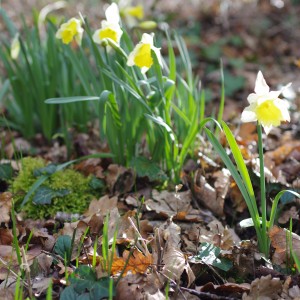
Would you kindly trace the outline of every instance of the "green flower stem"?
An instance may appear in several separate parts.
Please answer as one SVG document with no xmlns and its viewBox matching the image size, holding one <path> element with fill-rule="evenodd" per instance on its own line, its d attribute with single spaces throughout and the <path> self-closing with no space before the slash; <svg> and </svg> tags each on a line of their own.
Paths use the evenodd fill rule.
<svg viewBox="0 0 300 300">
<path fill-rule="evenodd" d="M 259 156 L 260 166 L 260 179 L 261 201 L 261 209 L 262 231 L 263 245 L 262 247 L 265 255 L 267 259 L 269 255 L 267 228 L 267 216 L 266 195 L 265 181 L 264 162 L 263 148 L 262 133 L 262 128 L 261 124 L 257 123 L 258 141 Z"/>
</svg>

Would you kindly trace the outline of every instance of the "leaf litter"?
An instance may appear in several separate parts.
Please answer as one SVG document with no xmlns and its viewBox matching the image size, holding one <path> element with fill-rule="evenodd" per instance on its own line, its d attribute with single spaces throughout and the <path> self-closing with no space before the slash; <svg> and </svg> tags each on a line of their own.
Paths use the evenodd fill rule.
<svg viewBox="0 0 300 300">
<path fill-rule="evenodd" d="M 291 258 L 291 250 L 300 256 L 299 219 L 299 203 L 292 197 L 280 205 L 278 224 L 286 224 L 292 219 L 295 233 L 290 236 L 287 229 L 274 226 L 269 233 L 273 253 L 270 261 L 264 261 L 259 254 L 252 229 L 239 229 L 238 222 L 248 217 L 246 207 L 239 191 L 226 170 L 222 168 L 219 160 L 206 151 L 197 149 L 199 161 L 186 167 L 182 179 L 184 185 L 181 192 L 172 187 L 168 190 L 158 190 L 155 185 L 149 187 L 148 182 L 155 179 L 157 168 L 153 167 L 148 176 L 146 170 L 135 170 L 141 165 L 146 167 L 149 162 L 144 160 L 131 163 L 133 168 L 125 168 L 100 159 L 90 159 L 77 164 L 76 169 L 86 175 L 92 175 L 104 181 L 109 193 L 97 199 L 92 200 L 88 209 L 83 215 L 67 215 L 62 212 L 53 219 L 36 221 L 24 219 L 22 213 L 17 215 L 17 236 L 20 247 L 24 247 L 31 236 L 26 254 L 21 254 L 22 261 L 28 263 L 31 272 L 32 288 L 36 296 L 43 298 L 50 280 L 54 282 L 54 294 L 59 289 L 67 287 L 67 277 L 75 273 L 76 260 L 91 269 L 95 259 L 95 281 L 108 275 L 101 265 L 103 261 L 103 233 L 105 218 L 109 213 L 108 232 L 108 242 L 111 246 L 116 235 L 116 250 L 112 258 L 111 274 L 117 284 L 116 289 L 116 299 L 166 299 L 165 290 L 168 285 L 170 299 L 300 299 L 299 276 Z M 272 200 L 276 190 L 284 188 L 300 189 L 300 151 L 298 122 L 294 120 L 293 128 L 275 129 L 268 138 L 265 156 L 266 167 L 269 171 L 269 195 Z M 14 289 L 19 266 L 13 239 L 11 212 L 14 194 L 1 190 L 0 197 L 0 299 L 14 299 Z M 224 46 L 225 62 L 236 55 L 250 56 L 249 49 L 260 51 L 257 56 L 266 57 L 278 50 L 285 59 L 298 62 L 299 58 L 287 55 L 284 40 L 276 49 L 269 43 L 253 38 L 248 30 L 240 33 L 246 45 L 239 53 L 231 46 Z M 257 181 L 256 132 L 251 124 L 242 124 L 237 132 L 238 142 L 249 169 L 253 170 L 252 179 Z M 66 149 L 57 143 L 51 147 L 38 149 L 39 153 L 54 163 L 67 159 Z M 74 141 L 78 155 L 87 155 L 100 148 L 86 135 L 79 134 Z M 240 108 L 236 101 L 229 99 L 225 118 L 233 120 L 235 112 Z M 32 144 L 16 135 L 17 148 L 22 148 L 25 154 L 31 154 Z M 206 35 L 203 28 L 203 43 L 219 39 L 220 33 L 208 30 Z M 5 149 L 7 157 L 13 158 L 15 149 L 6 136 Z M 249 62 L 244 71 L 239 71 L 251 83 L 253 65 Z M 265 5 L 260 13 L 268 13 L 277 23 L 273 9 Z M 137 178 L 148 185 L 134 192 Z M 277 64 L 269 64 L 268 69 L 279 75 Z M 247 21 L 246 15 L 245 20 L 236 20 L 234 31 Z M 70 263 L 66 265 L 64 255 L 70 250 Z M 217 5 L 212 9 L 217 15 L 219 9 Z M 208 22 L 205 26 L 214 27 Z M 97 253 L 94 259 L 94 247 Z"/>
</svg>

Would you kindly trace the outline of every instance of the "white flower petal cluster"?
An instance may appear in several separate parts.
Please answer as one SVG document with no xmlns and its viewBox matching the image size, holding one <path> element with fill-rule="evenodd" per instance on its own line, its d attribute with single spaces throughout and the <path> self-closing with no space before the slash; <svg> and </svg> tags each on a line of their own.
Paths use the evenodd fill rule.
<svg viewBox="0 0 300 300">
<path fill-rule="evenodd" d="M 75 18 L 71 18 L 68 22 L 62 24 L 59 29 L 56 33 L 56 38 L 61 39 L 64 44 L 68 44 L 73 41 L 74 38 L 77 43 L 79 46 L 81 43 L 83 32 L 84 31 L 82 27 L 81 26 L 81 21 Z"/>
<path fill-rule="evenodd" d="M 153 59 L 151 54 L 151 50 L 153 50 L 157 56 L 158 62 L 162 65 L 161 55 L 160 50 L 160 48 L 155 47 L 154 44 L 153 40 L 154 38 L 154 34 L 150 34 L 144 33 L 140 42 L 135 46 L 134 50 L 130 53 L 128 57 L 127 64 L 129 66 L 133 66 L 135 65 L 141 68 L 141 72 L 143 73 L 147 72 L 152 65 L 153 63 Z"/>
<path fill-rule="evenodd" d="M 105 12 L 106 20 L 101 21 L 101 28 L 95 31 L 93 35 L 93 39 L 95 43 L 101 44 L 105 44 L 106 40 L 109 39 L 113 40 L 115 43 L 119 44 L 123 32 L 120 26 L 120 18 L 119 9 L 116 3 L 112 3 L 106 10 Z"/>
<path fill-rule="evenodd" d="M 282 92 L 282 90 L 278 91 L 271 91 L 265 80 L 261 71 L 259 71 L 257 76 L 254 91 L 256 92 L 250 94 L 247 99 L 250 105 L 243 110 L 241 118 L 242 122 L 252 122 L 256 121 L 263 126 L 267 135 L 269 133 L 273 126 L 278 126 L 284 121 L 290 121 L 290 117 L 288 109 L 289 105 L 287 101 L 278 97 Z M 289 87 L 290 85 L 289 83 L 285 88 Z"/>
</svg>

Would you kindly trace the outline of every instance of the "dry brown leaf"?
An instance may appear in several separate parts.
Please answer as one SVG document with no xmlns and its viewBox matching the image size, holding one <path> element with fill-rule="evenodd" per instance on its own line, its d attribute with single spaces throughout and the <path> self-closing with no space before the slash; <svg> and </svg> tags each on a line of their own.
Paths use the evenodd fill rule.
<svg viewBox="0 0 300 300">
<path fill-rule="evenodd" d="M 158 292 L 163 286 L 166 280 L 163 276 L 155 272 L 150 274 L 129 274 L 126 276 L 121 278 L 116 288 L 116 300 L 132 299 L 139 300 L 143 300 L 148 299 L 149 295 L 154 295 L 158 293 Z"/>
<path fill-rule="evenodd" d="M 153 258 L 151 254 L 144 255 L 144 254 L 137 250 L 134 251 L 130 257 L 129 260 L 128 259 L 128 255 L 130 254 L 130 251 L 124 250 L 122 258 L 115 258 L 112 264 L 112 266 L 111 271 L 113 275 L 115 275 L 119 273 L 125 268 L 124 272 L 123 275 L 124 277 L 129 271 L 132 274 L 140 273 L 141 274 L 146 273 L 148 267 L 152 265 L 153 263 Z M 127 260 L 129 261 L 128 262 L 126 266 L 126 268 L 125 265 Z"/>
<path fill-rule="evenodd" d="M 40 268 L 45 276 L 49 275 L 51 270 L 50 269 L 53 262 L 53 257 L 44 253 L 41 253 L 37 258 L 38 264 Z"/>
<path fill-rule="evenodd" d="M 0 212 L 1 210 L 0 219 L 0 224 L 3 223 L 8 223 L 10 220 L 10 214 L 12 206 L 12 194 L 9 192 L 3 192 L 5 193 L 0 193 Z"/>
<path fill-rule="evenodd" d="M 272 278 L 270 274 L 267 276 L 255 279 L 251 284 L 250 288 L 250 292 L 248 295 L 244 292 L 242 299 L 245 300 L 259 300 L 257 299 L 264 300 L 275 300 L 280 299 L 280 295 L 282 291 L 282 284 L 279 278 Z"/>
<path fill-rule="evenodd" d="M 278 219 L 278 223 L 283 224 L 287 223 L 290 219 L 290 218 L 295 219 L 299 219 L 298 211 L 296 207 L 294 206 L 293 205 L 290 209 L 285 211 L 281 213 L 279 218 Z"/>
<path fill-rule="evenodd" d="M 214 284 L 210 282 L 200 287 L 196 287 L 196 290 L 202 292 L 211 293 L 223 296 L 231 296 L 235 295 L 235 297 L 240 298 L 240 297 L 243 293 L 247 293 L 250 289 L 250 285 L 249 284 L 245 284 L 227 283 L 220 285 L 214 285 Z"/>
<path fill-rule="evenodd" d="M 0 229 L 0 245 L 11 245 L 13 240 L 13 235 L 11 229 L 1 228 Z"/>
<path fill-rule="evenodd" d="M 236 183 L 233 181 L 230 186 L 229 193 L 230 198 L 233 202 L 233 206 L 234 210 L 241 213 L 244 212 L 247 207 L 246 201 L 244 199 Z"/>
<path fill-rule="evenodd" d="M 218 247 L 219 247 L 223 250 L 227 250 L 231 249 L 234 245 L 238 245 L 240 241 L 240 239 L 236 234 L 233 229 L 229 229 L 223 226 L 221 222 L 217 220 L 215 220 L 211 222 L 206 226 L 210 229 L 208 230 L 203 227 L 200 228 L 200 232 L 198 228 L 198 238 L 197 238 L 200 243 L 202 243 L 206 242 L 211 243 Z M 191 234 L 191 232 L 188 233 Z"/>
<path fill-rule="evenodd" d="M 79 171 L 85 175 L 87 176 L 92 174 L 93 175 L 98 178 L 103 179 L 104 179 L 103 169 L 101 165 L 101 159 L 97 158 L 92 158 L 84 160 L 75 166 L 75 170 Z"/>
<path fill-rule="evenodd" d="M 283 163 L 291 152 L 296 148 L 300 147 L 300 141 L 294 140 L 292 140 L 279 147 L 273 151 L 269 151 L 265 153 L 266 160 L 268 159 L 273 161 L 276 166 Z"/>
<path fill-rule="evenodd" d="M 191 200 L 192 200 L 190 191 L 182 192 L 178 193 L 165 191 L 158 192 L 157 190 L 153 190 L 151 199 L 146 200 L 145 203 L 146 209 L 149 211 L 154 211 L 161 216 L 167 218 L 171 217 L 175 220 L 192 221 L 190 222 L 202 221 L 201 215 L 201 211 L 194 209 L 191 204 Z"/>
<path fill-rule="evenodd" d="M 0 299 L 7 300 L 13 300 L 15 299 L 14 294 L 14 293 L 11 289 L 7 288 L 0 288 Z"/>
<path fill-rule="evenodd" d="M 291 234 L 290 232 L 277 226 L 273 226 L 269 231 L 269 236 L 271 241 L 271 245 L 275 248 L 275 252 L 272 258 L 273 263 L 279 265 L 283 264 L 290 255 L 290 250 L 289 239 L 290 235 L 292 239 L 292 249 L 299 258 L 300 256 L 300 236 L 294 233 Z"/>
<path fill-rule="evenodd" d="M 195 276 L 184 254 L 178 249 L 171 247 L 167 247 L 166 251 L 164 251 L 163 258 L 162 258 L 164 265 L 162 272 L 165 275 L 169 278 L 176 281 L 179 280 L 183 272 L 185 271 L 187 275 L 188 279 L 188 286 L 190 286 L 195 279 Z"/>
<path fill-rule="evenodd" d="M 117 207 L 118 199 L 117 197 L 111 197 L 111 198 L 107 195 L 106 195 L 97 200 L 95 199 L 91 201 L 88 210 L 84 215 L 87 216 L 91 216 L 95 214 L 99 214 L 103 216 L 104 216 L 110 211 L 114 208 Z"/>
<path fill-rule="evenodd" d="M 131 191 L 135 183 L 135 175 L 133 170 L 129 168 L 125 168 L 125 167 L 114 164 L 110 164 L 107 170 L 107 174 L 105 179 L 108 187 L 111 193 L 114 194 L 123 194 L 128 192 Z"/>
<path fill-rule="evenodd" d="M 214 186 L 210 185 L 205 177 L 198 172 L 195 176 L 194 183 L 193 187 L 195 196 L 198 201 L 207 208 L 214 214 L 218 216 L 223 216 L 224 214 L 223 210 L 224 206 L 224 202 L 230 183 L 230 174 L 227 169 L 223 169 L 220 171 L 218 171 L 213 174 L 212 177 L 214 180 Z"/>
<path fill-rule="evenodd" d="M 50 278 L 35 278 L 32 283 L 32 288 L 34 292 L 36 297 L 38 297 L 47 290 L 52 279 Z"/>
<path fill-rule="evenodd" d="M 23 138 L 14 138 L 13 142 L 10 143 L 6 145 L 5 150 L 6 156 L 10 159 L 12 159 L 14 156 L 15 152 L 22 152 L 23 156 L 25 154 L 29 154 L 31 147 L 30 143 L 26 140 Z"/>
<path fill-rule="evenodd" d="M 258 139 L 256 127 L 255 123 L 250 123 L 242 123 L 240 126 L 238 135 L 240 139 L 239 138 L 239 143 L 242 144 L 246 145 L 254 142 Z"/>
</svg>

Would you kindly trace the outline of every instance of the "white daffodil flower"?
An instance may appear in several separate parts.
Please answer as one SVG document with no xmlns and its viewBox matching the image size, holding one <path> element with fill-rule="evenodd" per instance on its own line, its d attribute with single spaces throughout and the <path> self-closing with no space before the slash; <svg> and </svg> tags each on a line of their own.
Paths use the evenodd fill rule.
<svg viewBox="0 0 300 300">
<path fill-rule="evenodd" d="M 131 0 L 120 0 L 118 3 L 119 8 L 120 10 L 120 14 L 125 21 L 126 25 L 130 27 L 133 27 L 137 25 L 138 23 L 138 21 L 142 20 L 144 17 L 144 9 L 142 5 L 133 5 Z"/>
<path fill-rule="evenodd" d="M 11 43 L 10 54 L 12 59 L 15 60 L 18 58 L 20 51 L 20 47 L 19 34 L 17 33 L 13 39 Z"/>
<path fill-rule="evenodd" d="M 82 27 L 81 26 L 81 21 L 75 18 L 71 18 L 69 21 L 61 25 L 59 29 L 56 34 L 56 38 L 61 39 L 64 44 L 68 44 L 73 41 L 74 38 L 77 43 L 79 46 L 81 43 L 83 32 L 84 31 Z"/>
<path fill-rule="evenodd" d="M 95 31 L 93 35 L 93 39 L 95 43 L 101 44 L 105 43 L 106 39 L 110 39 L 114 41 L 115 43 L 119 44 L 123 32 L 119 24 L 120 20 L 120 16 L 118 7 L 116 3 L 112 3 L 106 10 L 105 12 L 106 20 L 101 21 L 101 28 Z"/>
<path fill-rule="evenodd" d="M 250 94 L 247 99 L 250 105 L 243 110 L 241 118 L 242 122 L 252 122 L 256 121 L 263 126 L 267 135 L 269 133 L 273 126 L 275 127 L 280 125 L 282 121 L 290 121 L 290 117 L 288 109 L 289 105 L 287 101 L 279 98 L 279 96 L 285 88 L 289 87 L 291 83 L 289 84 L 279 91 L 271 91 L 265 80 L 261 71 L 259 71 L 257 76 L 254 91 L 256 92 Z"/>
<path fill-rule="evenodd" d="M 155 53 L 160 64 L 161 66 L 162 64 L 161 57 L 160 48 L 155 47 L 153 43 L 154 34 L 150 34 L 144 33 L 140 42 L 140 43 L 135 46 L 134 50 L 130 53 L 128 57 L 127 64 L 129 66 L 133 66 L 135 65 L 141 68 L 141 72 L 143 73 L 147 72 L 152 65 L 153 63 L 153 59 L 151 53 L 152 49 Z"/>
</svg>

